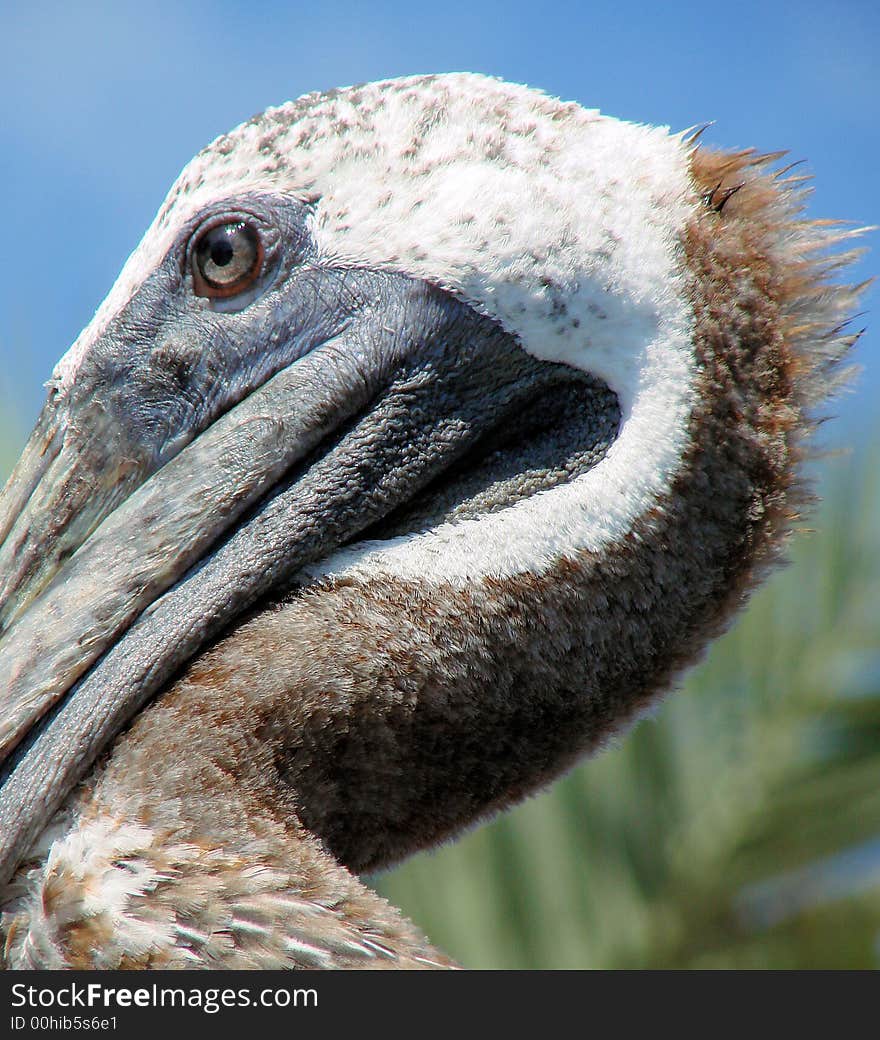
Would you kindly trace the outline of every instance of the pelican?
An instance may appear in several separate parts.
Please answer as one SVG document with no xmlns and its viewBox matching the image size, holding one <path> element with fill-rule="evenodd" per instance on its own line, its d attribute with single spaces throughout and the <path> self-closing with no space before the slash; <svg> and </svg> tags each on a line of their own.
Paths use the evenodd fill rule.
<svg viewBox="0 0 880 1040">
<path fill-rule="evenodd" d="M 832 274 L 852 254 L 827 252 L 853 232 L 802 219 L 802 187 L 768 155 L 706 150 L 693 134 L 623 122 L 517 85 L 469 73 L 404 78 L 307 96 L 264 112 L 206 147 L 184 170 L 97 314 L 52 372 L 45 406 L 0 504 L 0 875 L 5 965 L 15 968 L 447 968 L 453 963 L 361 880 L 522 800 L 639 718 L 700 654 L 776 562 L 808 495 L 800 469 L 817 408 L 839 379 L 858 288 L 836 284 Z"/>
</svg>

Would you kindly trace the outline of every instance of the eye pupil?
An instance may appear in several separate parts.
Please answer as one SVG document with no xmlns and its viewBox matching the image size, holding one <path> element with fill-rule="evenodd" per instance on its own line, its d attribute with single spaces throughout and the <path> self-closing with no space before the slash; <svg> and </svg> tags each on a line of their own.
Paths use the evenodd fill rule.
<svg viewBox="0 0 880 1040">
<path fill-rule="evenodd" d="M 244 291 L 254 282 L 259 275 L 264 255 L 261 239 L 256 229 L 247 221 L 235 221 L 210 227 L 197 236 L 193 253 L 193 275 L 195 292 L 199 295 L 213 297 L 231 296 Z"/>
<path fill-rule="evenodd" d="M 211 261 L 217 266 L 222 267 L 227 266 L 233 258 L 234 254 L 234 250 L 232 244 L 227 240 L 220 239 L 211 243 L 210 250 Z"/>
</svg>

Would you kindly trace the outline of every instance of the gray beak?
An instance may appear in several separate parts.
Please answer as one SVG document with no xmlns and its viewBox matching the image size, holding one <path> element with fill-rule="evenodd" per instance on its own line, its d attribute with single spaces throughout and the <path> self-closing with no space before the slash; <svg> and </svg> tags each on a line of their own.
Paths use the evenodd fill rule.
<svg viewBox="0 0 880 1040">
<path fill-rule="evenodd" d="M 118 327 L 98 349 L 104 375 L 87 394 L 51 397 L 0 502 L 0 752 L 4 781 L 0 797 L 0 883 L 7 881 L 54 811 L 123 727 L 200 650 L 254 604 L 286 587 L 303 567 L 330 554 L 409 501 L 519 407 L 538 382 L 552 378 L 555 367 L 530 360 L 502 330 L 444 293 L 401 276 L 370 273 L 354 297 L 370 307 L 349 307 L 341 327 L 313 335 L 277 372 L 249 377 L 236 399 L 209 410 L 189 407 L 156 438 L 156 424 L 117 410 L 105 391 L 107 362 L 121 339 Z M 296 321 L 276 301 L 270 313 L 273 341 Z M 128 369 L 125 375 L 152 387 L 154 368 Z M 156 357 L 156 330 L 140 345 Z M 184 386 L 189 401 L 196 396 L 196 378 Z M 344 291 L 352 298 L 351 273 Z"/>
</svg>

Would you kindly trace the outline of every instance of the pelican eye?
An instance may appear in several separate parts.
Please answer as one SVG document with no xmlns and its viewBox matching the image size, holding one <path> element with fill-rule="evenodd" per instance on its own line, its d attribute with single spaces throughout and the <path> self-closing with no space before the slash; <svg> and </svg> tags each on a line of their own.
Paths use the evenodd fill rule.
<svg viewBox="0 0 880 1040">
<path fill-rule="evenodd" d="M 264 249 L 259 233 L 252 225 L 244 221 L 234 221 L 213 226 L 202 232 L 196 241 L 192 256 L 192 266 L 195 291 L 197 295 L 214 298 L 230 297 L 244 291 L 252 285 L 260 273 L 264 256 Z"/>
</svg>

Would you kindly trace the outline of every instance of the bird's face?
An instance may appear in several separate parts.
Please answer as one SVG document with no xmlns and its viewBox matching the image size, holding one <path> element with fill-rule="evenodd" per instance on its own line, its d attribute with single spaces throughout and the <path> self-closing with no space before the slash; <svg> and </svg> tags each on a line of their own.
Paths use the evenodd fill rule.
<svg viewBox="0 0 880 1040">
<path fill-rule="evenodd" d="M 665 131 L 622 124 L 528 90 L 467 75 L 382 83 L 304 99 L 258 117 L 212 145 L 188 166 L 99 312 L 55 370 L 46 406 L 0 503 L 0 752 L 10 776 L 0 796 L 3 876 L 100 750 L 186 662 L 248 609 L 317 574 L 378 573 L 453 586 L 549 573 L 561 563 L 650 543 L 689 455 L 704 455 L 693 416 L 701 375 L 694 348 L 693 284 L 683 243 L 688 224 L 706 207 L 694 185 L 686 143 Z M 669 568 L 656 579 L 658 596 L 678 581 Z"/>
<path fill-rule="evenodd" d="M 282 801 L 347 867 L 370 869 L 447 835 L 544 783 L 647 703 L 717 632 L 778 551 L 797 504 L 797 466 L 809 402 L 826 392 L 828 369 L 848 345 L 840 330 L 856 294 L 830 286 L 812 253 L 835 237 L 797 220 L 798 199 L 746 154 L 701 157 L 679 135 L 618 122 L 513 85 L 458 74 L 370 84 L 273 108 L 217 141 L 189 164 L 97 314 L 53 372 L 45 409 L 0 502 L 0 876 L 5 882 L 63 799 L 135 713 L 218 635 L 234 629 L 201 663 L 238 676 L 216 721 L 230 747 L 261 742 L 266 799 Z M 241 654 L 293 643 L 283 680 L 250 689 Z M 175 747 L 199 744 L 202 713 L 185 711 Z M 242 616 L 283 596 L 281 639 L 268 611 L 235 628 Z M 201 705 L 195 679 L 182 703 Z"/>
<path fill-rule="evenodd" d="M 0 506 L 0 632 L 4 689 L 0 751 L 7 764 L 57 772 L 56 793 L 25 795 L 9 782 L 3 795 L 20 820 L 43 818 L 124 722 L 206 642 L 254 604 L 287 586 L 310 565 L 320 569 L 366 532 L 392 546 L 443 529 L 496 513 L 589 473 L 615 439 L 620 413 L 618 397 L 602 377 L 610 341 L 601 324 L 612 317 L 632 346 L 620 390 L 628 393 L 661 322 L 654 303 L 632 287 L 621 295 L 594 254 L 579 273 L 553 256 L 523 193 L 523 160 L 492 163 L 492 125 L 466 137 L 443 109 L 452 96 L 443 82 L 435 92 L 419 95 L 389 84 L 371 98 L 313 99 L 270 114 L 217 143 L 187 169 L 103 306 L 55 371 L 46 404 Z M 504 91 L 464 77 L 463 110 L 479 128 L 488 103 L 505 102 Z M 546 121 L 546 99 L 526 93 L 509 98 L 511 117 Z M 558 526 L 519 518 L 519 537 L 558 538 Z M 394 109 L 394 139 L 381 150 L 382 127 L 356 126 L 356 117 L 388 118 Z M 545 314 L 556 315 L 555 343 L 533 333 Z M 536 147 L 534 123 L 515 131 L 522 147 Z M 597 356 L 593 367 L 573 357 L 586 343 Z M 489 229 L 508 224 L 497 249 L 486 240 Z M 615 251 L 607 234 L 592 249 Z M 545 199 L 546 220 L 553 219 L 553 199 Z"/>
</svg>

